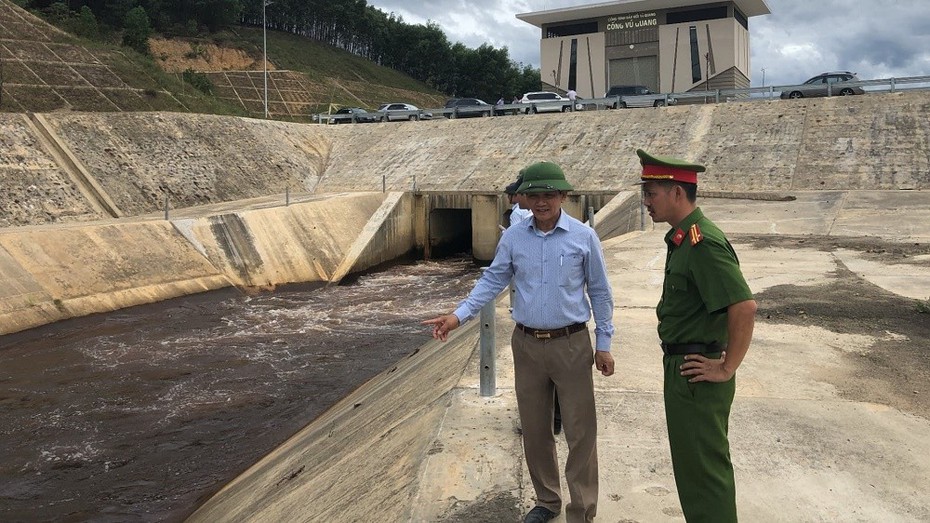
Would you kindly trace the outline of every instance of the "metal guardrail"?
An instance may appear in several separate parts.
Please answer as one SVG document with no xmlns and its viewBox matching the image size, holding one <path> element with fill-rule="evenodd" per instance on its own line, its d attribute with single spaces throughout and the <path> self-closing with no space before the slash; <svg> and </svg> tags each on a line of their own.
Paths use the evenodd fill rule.
<svg viewBox="0 0 930 523">
<path fill-rule="evenodd" d="M 674 105 L 678 103 L 717 103 L 735 101 L 754 101 L 778 99 L 783 92 L 809 87 L 802 84 L 796 85 L 777 85 L 736 89 L 722 89 L 601 98 L 576 99 L 576 111 L 602 110 L 621 106 L 621 102 L 625 102 L 629 106 L 653 106 L 657 100 L 660 106 Z M 514 103 L 499 105 L 475 106 L 435 109 L 420 109 L 416 111 L 392 111 L 391 114 L 413 116 L 415 120 L 425 120 L 442 118 L 455 118 L 473 116 L 477 113 L 492 117 L 513 115 L 532 114 L 534 107 L 544 113 L 548 109 L 566 105 L 567 101 L 552 100 L 529 103 Z M 930 89 L 930 76 L 907 77 L 843 82 L 838 86 L 828 85 L 829 96 L 837 96 L 829 90 L 846 87 L 860 87 L 867 93 Z M 351 120 L 345 115 L 334 115 L 323 113 L 313 115 L 313 120 L 322 123 L 331 123 L 335 120 Z M 373 116 L 378 121 L 387 121 L 387 111 L 376 111 L 367 114 Z M 352 123 L 356 123 L 355 114 L 351 118 Z"/>
</svg>

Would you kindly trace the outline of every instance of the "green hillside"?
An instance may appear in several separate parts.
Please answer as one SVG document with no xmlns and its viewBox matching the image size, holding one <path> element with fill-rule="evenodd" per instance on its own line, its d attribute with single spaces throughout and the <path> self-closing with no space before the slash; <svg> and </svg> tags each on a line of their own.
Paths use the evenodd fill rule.
<svg viewBox="0 0 930 523">
<path fill-rule="evenodd" d="M 214 35 L 208 39 L 170 40 L 169 51 L 160 51 L 153 41 L 151 58 L 123 47 L 108 45 L 77 38 L 58 29 L 8 0 L 0 0 L 0 112 L 46 112 L 60 110 L 97 111 L 145 111 L 160 110 L 264 117 L 264 78 L 262 28 L 241 27 Z M 346 52 L 293 35 L 268 31 L 268 110 L 271 118 L 308 122 L 312 113 L 324 111 L 332 104 L 376 108 L 378 104 L 391 101 L 406 101 L 425 107 L 441 106 L 444 95 L 402 74 Z M 230 53 L 248 57 L 244 62 L 226 64 L 221 57 Z"/>
</svg>

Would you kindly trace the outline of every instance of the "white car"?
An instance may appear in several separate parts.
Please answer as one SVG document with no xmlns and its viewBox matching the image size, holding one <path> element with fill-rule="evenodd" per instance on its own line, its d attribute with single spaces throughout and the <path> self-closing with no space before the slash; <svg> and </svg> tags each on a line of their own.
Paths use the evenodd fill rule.
<svg viewBox="0 0 930 523">
<path fill-rule="evenodd" d="M 415 120 L 432 119 L 432 113 L 420 109 L 412 104 L 402 103 L 391 103 L 389 104 L 383 104 L 379 107 L 378 111 L 381 121 Z"/>
<path fill-rule="evenodd" d="M 529 92 L 524 95 L 520 102 L 531 106 L 524 110 L 525 114 L 544 112 L 563 112 L 571 110 L 571 103 L 569 99 L 553 92 Z"/>
</svg>

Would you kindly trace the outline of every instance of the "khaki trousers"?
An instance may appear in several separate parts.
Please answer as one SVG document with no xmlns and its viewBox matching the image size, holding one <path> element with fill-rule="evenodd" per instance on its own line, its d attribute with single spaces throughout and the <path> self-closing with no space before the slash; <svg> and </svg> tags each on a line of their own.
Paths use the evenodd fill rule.
<svg viewBox="0 0 930 523">
<path fill-rule="evenodd" d="M 571 500 L 565 510 L 567 523 L 591 522 L 595 518 L 598 493 L 598 476 L 596 442 L 597 428 L 593 384 L 594 355 L 589 332 L 585 330 L 554 339 L 538 339 L 515 328 L 512 339 L 515 374 L 515 388 L 522 428 L 526 463 L 537 496 L 537 504 L 559 513 L 562 507 L 559 471 L 553 427 L 553 394 L 557 392 L 561 409 L 563 429 L 569 449 L 565 474 Z"/>
</svg>

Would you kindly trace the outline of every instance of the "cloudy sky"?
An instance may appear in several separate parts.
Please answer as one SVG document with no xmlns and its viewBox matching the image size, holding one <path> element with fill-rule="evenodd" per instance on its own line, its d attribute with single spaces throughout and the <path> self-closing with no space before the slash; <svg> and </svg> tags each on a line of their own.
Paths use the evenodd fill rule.
<svg viewBox="0 0 930 523">
<path fill-rule="evenodd" d="M 828 70 L 850 70 L 858 73 L 861 79 L 930 75 L 930 0 L 765 0 L 773 14 L 750 19 L 752 86 L 761 86 L 764 67 L 765 85 L 787 85 L 800 83 L 812 76 Z M 367 0 L 369 4 L 387 13 L 394 12 L 410 24 L 438 23 L 452 42 L 460 42 L 471 48 L 488 43 L 498 48 L 506 46 L 513 61 L 539 66 L 538 29 L 515 18 L 515 14 L 604 2 L 600 0 Z"/>
</svg>

